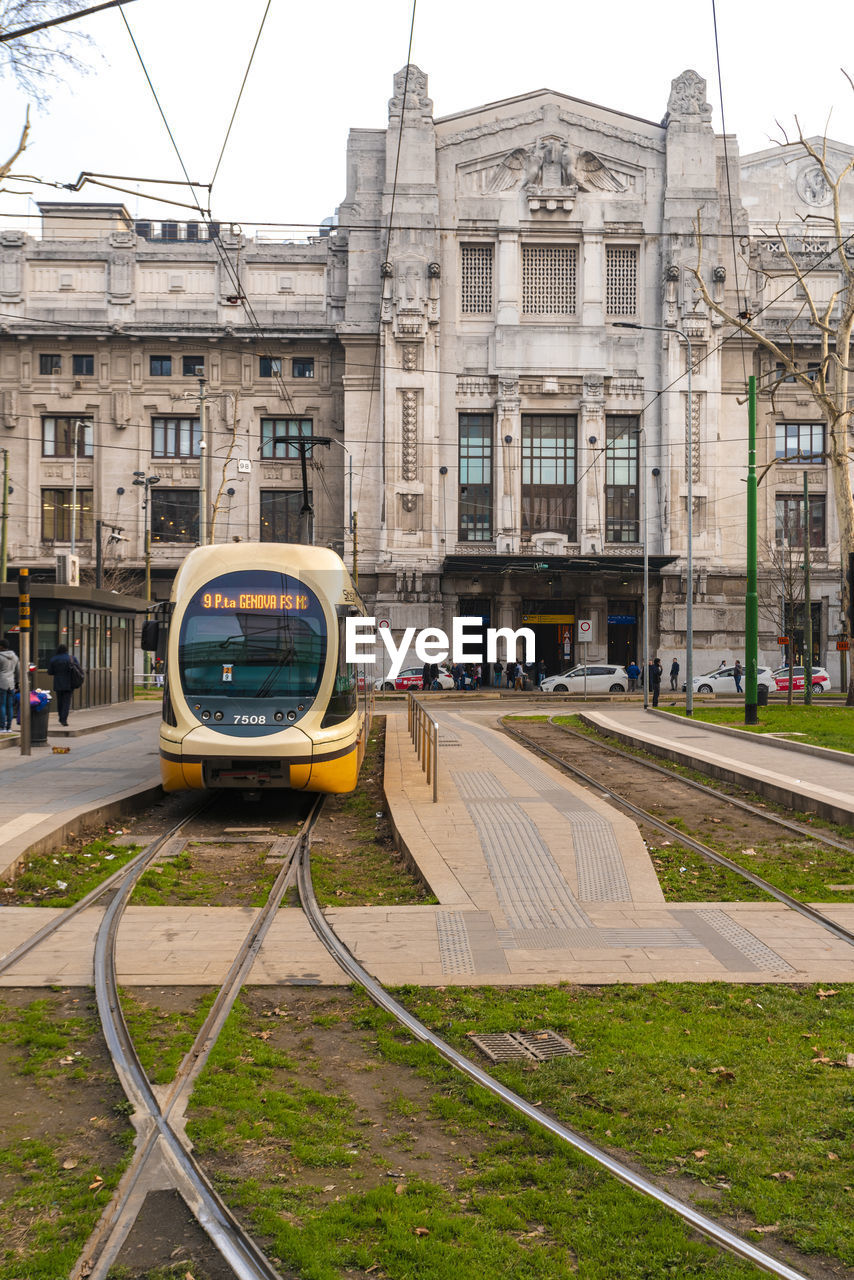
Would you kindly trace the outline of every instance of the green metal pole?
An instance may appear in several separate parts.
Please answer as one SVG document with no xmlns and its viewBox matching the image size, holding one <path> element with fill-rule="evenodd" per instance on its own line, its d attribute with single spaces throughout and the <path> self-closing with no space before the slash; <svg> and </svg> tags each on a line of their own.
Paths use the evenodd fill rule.
<svg viewBox="0 0 854 1280">
<path fill-rule="evenodd" d="M 747 527 L 747 584 L 745 608 L 745 724 L 752 725 L 758 722 L 757 702 L 758 698 L 757 679 L 758 657 L 758 597 L 757 586 L 758 566 L 757 543 L 757 503 L 756 447 L 757 391 L 755 375 L 748 378 L 749 399 L 748 430 Z"/>
<path fill-rule="evenodd" d="M 804 705 L 812 705 L 812 652 L 813 646 L 812 631 L 810 566 L 811 547 L 810 542 L 809 473 L 805 469 L 803 473 L 804 495 L 804 519 L 803 523 L 804 573 Z"/>
</svg>

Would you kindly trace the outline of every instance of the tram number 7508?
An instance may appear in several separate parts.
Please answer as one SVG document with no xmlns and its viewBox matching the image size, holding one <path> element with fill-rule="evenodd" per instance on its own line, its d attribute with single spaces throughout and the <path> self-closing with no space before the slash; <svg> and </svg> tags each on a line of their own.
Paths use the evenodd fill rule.
<svg viewBox="0 0 854 1280">
<path fill-rule="evenodd" d="M 266 715 L 259 715 L 235 714 L 234 719 L 234 724 L 250 725 L 265 724 L 267 720 Z"/>
</svg>

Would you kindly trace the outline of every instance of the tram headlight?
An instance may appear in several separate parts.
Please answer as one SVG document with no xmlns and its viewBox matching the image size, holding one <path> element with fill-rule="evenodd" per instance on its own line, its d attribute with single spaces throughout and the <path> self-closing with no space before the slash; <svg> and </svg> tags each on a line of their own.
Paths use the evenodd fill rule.
<svg viewBox="0 0 854 1280">
<path fill-rule="evenodd" d="M 214 721 L 222 721 L 224 714 L 222 711 L 216 711 L 214 714 Z"/>
<path fill-rule="evenodd" d="M 284 713 L 280 711 L 276 711 L 274 714 L 274 720 L 278 722 L 283 721 L 284 717 Z"/>
<path fill-rule="evenodd" d="M 289 710 L 287 713 L 287 717 L 288 721 L 295 721 L 297 713 L 293 710 Z"/>
<path fill-rule="evenodd" d="M 211 718 L 211 714 L 209 710 L 206 710 L 201 713 L 201 718 L 206 721 Z"/>
</svg>

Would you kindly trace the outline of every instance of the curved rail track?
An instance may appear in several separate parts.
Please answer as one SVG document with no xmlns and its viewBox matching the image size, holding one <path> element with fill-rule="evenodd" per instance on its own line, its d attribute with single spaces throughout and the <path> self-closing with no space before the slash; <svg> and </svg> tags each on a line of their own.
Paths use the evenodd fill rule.
<svg viewBox="0 0 854 1280">
<path fill-rule="evenodd" d="M 0 969 L 8 967 L 62 923 L 103 894 L 116 889 L 97 934 L 95 953 L 96 998 L 105 1036 L 122 1087 L 134 1106 L 137 1141 L 133 1159 L 71 1274 L 70 1280 L 105 1280 L 152 1185 L 175 1188 L 239 1280 L 281 1280 L 281 1274 L 222 1202 L 189 1152 L 179 1123 L 194 1083 L 247 976 L 287 888 L 296 877 L 301 904 L 315 933 L 348 977 L 421 1042 L 430 1044 L 449 1064 L 536 1125 L 589 1158 L 632 1189 L 666 1207 L 716 1245 L 782 1280 L 807 1280 L 804 1275 L 672 1195 L 588 1139 L 514 1093 L 426 1027 L 387 992 L 359 963 L 330 927 L 313 893 L 310 866 L 310 831 L 324 801 L 317 800 L 298 837 L 290 839 L 281 868 L 263 909 L 255 918 L 208 1015 L 169 1088 L 156 1094 L 139 1060 L 120 1007 L 115 966 L 116 941 L 122 915 L 137 881 L 171 839 L 201 811 L 196 809 L 74 907 L 64 913 L 4 959 Z M 588 780 L 601 792 L 603 788 L 595 779 Z"/>
</svg>

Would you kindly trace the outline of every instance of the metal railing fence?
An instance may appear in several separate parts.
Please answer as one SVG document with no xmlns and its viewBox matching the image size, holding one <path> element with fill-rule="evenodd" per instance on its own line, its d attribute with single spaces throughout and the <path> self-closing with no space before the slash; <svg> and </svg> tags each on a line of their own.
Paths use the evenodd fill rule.
<svg viewBox="0 0 854 1280">
<path fill-rule="evenodd" d="M 438 735 L 439 729 L 437 721 L 431 718 L 422 704 L 410 693 L 408 697 L 408 723 L 409 733 L 428 784 L 432 783 L 432 802 L 438 802 L 438 750 L 439 744 Z"/>
</svg>

